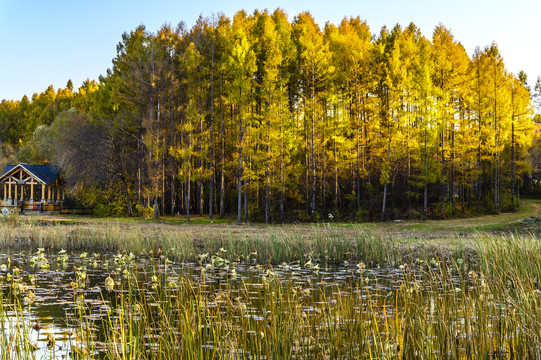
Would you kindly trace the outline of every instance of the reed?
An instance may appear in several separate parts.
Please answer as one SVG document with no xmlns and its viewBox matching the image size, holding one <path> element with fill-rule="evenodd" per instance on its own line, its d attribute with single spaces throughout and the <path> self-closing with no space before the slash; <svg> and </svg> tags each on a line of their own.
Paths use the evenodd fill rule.
<svg viewBox="0 0 541 360">
<path fill-rule="evenodd" d="M 357 281 L 335 286 L 309 285 L 300 288 L 291 280 L 270 276 L 254 287 L 245 284 L 210 287 L 204 281 L 194 282 L 190 277 L 156 270 L 166 265 L 157 261 L 152 269 L 147 269 L 151 279 L 133 275 L 117 282 L 112 310 L 101 313 L 102 341 L 107 344 L 107 351 L 97 354 L 92 349 L 96 336 L 79 336 L 72 345 L 71 357 L 75 359 L 88 358 L 91 354 L 104 359 L 266 359 L 297 358 L 330 359 L 355 358 L 381 359 L 426 358 L 536 358 L 541 348 L 538 320 L 540 315 L 539 294 L 525 286 L 511 293 L 506 284 L 489 279 L 481 272 L 462 273 L 458 268 L 439 263 L 432 266 L 422 263 L 405 266 L 399 287 L 382 294 L 375 290 L 367 274 L 361 272 Z M 32 345 L 28 340 L 27 330 L 18 327 L 10 329 L 10 336 L 0 337 L 0 344 L 5 358 L 32 358 Z M 80 334 L 92 334 L 95 326 L 81 317 L 76 332 Z M 20 319 L 23 311 L 20 306 L 10 313 L 10 318 Z M 511 274 L 511 280 L 520 280 Z"/>
<path fill-rule="evenodd" d="M 367 230 L 360 226 L 349 228 L 341 228 L 324 225 L 271 227 L 257 227 L 245 232 L 243 228 L 234 225 L 210 226 L 170 226 L 159 224 L 135 224 L 100 222 L 96 223 L 57 225 L 43 224 L 35 222 L 0 223 L 0 247 L 20 249 L 42 247 L 54 250 L 62 249 L 75 250 L 90 249 L 104 251 L 122 251 L 140 253 L 161 251 L 177 261 L 194 261 L 200 253 L 213 253 L 222 248 L 227 249 L 229 254 L 241 260 L 249 260 L 261 263 L 279 264 L 283 262 L 304 261 L 309 258 L 314 258 L 325 264 L 337 264 L 347 260 L 361 260 L 371 264 L 383 264 L 399 262 L 406 247 L 412 245 L 394 239 L 389 235 L 377 230 Z M 420 249 L 423 242 L 416 242 L 415 249 Z"/>
<path fill-rule="evenodd" d="M 73 303 L 77 309 L 69 320 L 74 333 L 70 338 L 70 358 L 131 359 L 263 359 L 305 358 L 318 359 L 496 359 L 501 358 L 532 359 L 541 357 L 541 240 L 535 235 L 476 234 L 467 238 L 429 239 L 397 238 L 383 232 L 360 227 L 345 229 L 320 225 L 311 227 L 264 228 L 247 236 L 234 226 L 221 231 L 148 225 L 132 227 L 112 224 L 46 226 L 35 224 L 0 226 L 3 246 L 38 246 L 54 249 L 65 247 L 75 252 L 88 248 L 119 252 L 112 264 L 104 269 L 110 278 L 101 286 L 104 306 L 98 319 L 92 316 L 82 290 L 73 290 Z M 27 274 L 15 275 L 13 267 L 7 266 L 10 279 L 3 279 L 0 306 L 0 358 L 33 358 L 33 346 L 29 324 L 24 321 L 26 310 L 23 299 L 29 291 L 16 285 L 30 281 Z M 323 282 L 317 272 L 336 264 L 344 265 L 352 275 L 341 281 Z M 195 274 L 176 265 L 188 262 L 197 263 Z M 255 281 L 236 273 L 241 270 L 257 274 Z M 374 269 L 386 267 L 389 275 L 379 277 Z M 91 263 L 94 259 L 87 259 L 80 266 Z"/>
<path fill-rule="evenodd" d="M 242 285 L 235 287 L 231 285 L 213 289 L 182 276 L 172 287 L 166 273 L 160 276 L 152 296 L 124 296 L 120 308 L 126 315 L 116 317 L 117 321 L 106 333 L 111 335 L 107 341 L 122 349 L 119 344 L 130 344 L 130 352 L 109 352 L 108 359 L 146 358 L 150 350 L 156 359 L 180 358 L 185 359 L 267 359 L 300 358 L 325 359 L 364 358 L 370 359 L 439 358 L 535 358 L 541 349 L 539 325 L 534 324 L 540 315 L 539 295 L 526 287 L 511 295 L 505 284 L 490 280 L 482 273 L 470 271 L 464 274 L 455 264 L 449 267 L 440 263 L 434 266 L 410 264 L 405 268 L 400 286 L 384 294 L 374 291 L 371 279 L 363 279 L 360 273 L 359 281 L 328 288 L 319 285 L 299 287 L 287 279 L 268 277 L 254 290 Z M 132 282 L 127 290 L 128 294 L 149 293 L 140 282 Z M 154 341 L 151 348 L 148 344 L 149 334 Z"/>
</svg>

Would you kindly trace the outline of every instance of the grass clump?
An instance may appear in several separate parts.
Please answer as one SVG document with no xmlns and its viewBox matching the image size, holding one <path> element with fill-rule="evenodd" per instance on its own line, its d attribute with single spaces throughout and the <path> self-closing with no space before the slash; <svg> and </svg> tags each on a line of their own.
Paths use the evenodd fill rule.
<svg viewBox="0 0 541 360">
<path fill-rule="evenodd" d="M 35 344 L 28 322 L 12 322 L 26 317 L 30 287 L 21 286 L 34 283 L 29 275 L 37 276 L 55 262 L 59 264 L 55 274 L 63 271 L 73 277 L 57 287 L 68 288 L 72 297 L 68 323 L 74 334 L 69 337 L 71 358 L 130 359 L 275 359 L 290 358 L 341 359 L 538 358 L 541 354 L 541 240 L 534 234 L 514 234 L 476 233 L 464 236 L 426 238 L 407 236 L 364 226 L 339 227 L 323 225 L 289 227 L 189 226 L 184 227 L 153 224 L 98 223 L 55 225 L 23 222 L 0 225 L 0 240 L 3 246 L 20 248 L 37 247 L 69 250 L 48 260 L 43 249 L 20 263 L 33 265 L 36 275 L 8 263 L 0 269 L 3 301 L 0 310 L 0 323 L 14 325 L 0 337 L 0 359 L 17 354 L 22 359 L 30 358 Z M 99 284 L 89 285 L 85 279 L 98 276 L 98 268 L 102 276 Z M 98 251 L 116 253 L 112 259 L 100 258 Z M 88 297 L 97 290 L 101 294 L 98 300 L 89 301 Z M 73 273 L 66 270 L 67 259 L 73 259 Z M 98 314 L 92 307 L 101 306 Z"/>
<path fill-rule="evenodd" d="M 174 263 L 161 253 L 139 255 L 120 253 L 112 257 L 85 253 L 46 255 L 43 250 L 7 262 L 0 281 L 5 298 L 0 309 L 0 319 L 13 323 L 13 319 L 24 319 L 31 310 L 29 299 L 33 284 L 49 271 L 70 274 L 59 282 L 57 288 L 67 288 L 72 300 L 63 306 L 73 309 L 67 316 L 71 333 L 68 340 L 70 357 L 74 359 L 96 358 L 105 359 L 271 359 L 294 358 L 328 359 L 481 358 L 537 358 L 541 350 L 541 291 L 536 283 L 537 271 L 529 271 L 526 262 L 541 263 L 539 252 L 534 252 L 540 244 L 535 237 L 506 240 L 496 237 L 484 237 L 478 248 L 479 260 L 475 263 L 459 258 L 420 258 L 393 266 L 346 262 L 337 270 L 326 269 L 322 257 L 310 256 L 277 266 L 259 263 L 259 253 L 239 260 L 230 251 L 252 251 L 234 243 L 213 253 L 198 253 L 196 264 Z M 29 323 L 22 321 L 11 329 L 16 333 L 0 336 L 0 348 L 6 354 L 17 354 L 22 359 L 32 358 L 34 342 Z M 368 239 L 360 243 L 368 248 L 366 257 L 399 261 L 400 252 L 384 252 Z M 329 249 L 317 242 L 302 249 L 324 255 Z M 91 285 L 85 279 L 101 276 L 98 283 Z M 56 264 L 58 268 L 44 271 L 43 264 Z M 35 270 L 22 270 L 15 265 L 28 264 Z M 353 252 L 358 242 L 348 243 L 346 249 Z M 96 300 L 89 300 L 95 290 L 101 294 Z M 504 252 L 508 255 L 495 258 L 495 251 Z M 454 251 L 452 257 L 465 253 Z M 334 273 L 342 275 L 331 281 Z"/>
</svg>

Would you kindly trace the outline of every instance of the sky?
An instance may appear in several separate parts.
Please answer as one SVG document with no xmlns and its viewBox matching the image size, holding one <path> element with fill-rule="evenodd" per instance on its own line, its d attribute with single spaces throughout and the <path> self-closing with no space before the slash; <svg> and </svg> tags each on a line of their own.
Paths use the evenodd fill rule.
<svg viewBox="0 0 541 360">
<path fill-rule="evenodd" d="M 51 84 L 55 89 L 65 87 L 70 78 L 77 89 L 86 79 L 96 79 L 110 68 L 123 32 L 131 31 L 143 23 L 149 31 L 156 32 L 164 23 L 174 26 L 183 21 L 188 28 L 192 27 L 200 15 L 207 17 L 221 12 L 231 18 L 241 8 L 251 14 L 255 9 L 272 11 L 279 7 L 287 13 L 291 21 L 300 12 L 308 10 L 322 28 L 326 22 L 337 24 L 345 17 L 358 16 L 369 24 L 372 33 L 377 34 L 384 25 L 391 28 L 398 23 L 404 27 L 413 21 L 427 38 L 431 38 L 434 28 L 440 23 L 452 31 L 456 40 L 463 44 L 470 57 L 478 45 L 481 49 L 496 41 L 508 71 L 517 74 L 521 69 L 527 73 L 529 84 L 533 86 L 541 71 L 541 20 L 541 0 L 370 0 L 293 1 L 277 0 L 266 1 L 250 0 L 190 0 L 94 0 L 90 1 L 68 0 L 0 0 L 0 99 L 20 100 L 24 96 L 42 92 Z"/>
</svg>

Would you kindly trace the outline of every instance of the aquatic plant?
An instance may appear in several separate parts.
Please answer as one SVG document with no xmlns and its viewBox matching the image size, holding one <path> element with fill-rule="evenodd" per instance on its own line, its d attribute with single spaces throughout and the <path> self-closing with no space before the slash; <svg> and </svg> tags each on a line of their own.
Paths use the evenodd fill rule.
<svg viewBox="0 0 541 360">
<path fill-rule="evenodd" d="M 388 234 L 360 227 L 347 231 L 322 225 L 309 228 L 271 229 L 252 237 L 237 236 L 233 229 L 217 234 L 194 234 L 190 229 L 126 228 L 117 224 L 80 227 L 34 225 L 14 229 L 39 248 L 18 250 L 0 260 L 0 325 L 0 359 L 32 359 L 37 352 L 51 359 L 63 355 L 75 359 L 271 359 L 294 358 L 333 359 L 537 358 L 541 356 L 541 292 L 541 240 L 535 235 L 516 235 L 476 234 L 466 239 L 456 238 L 441 240 L 390 238 Z M 52 288 L 64 310 L 66 332 L 62 335 L 48 330 L 46 319 L 39 318 L 39 311 Z M 2 240 L 21 249 L 26 242 L 12 243 Z"/>
</svg>

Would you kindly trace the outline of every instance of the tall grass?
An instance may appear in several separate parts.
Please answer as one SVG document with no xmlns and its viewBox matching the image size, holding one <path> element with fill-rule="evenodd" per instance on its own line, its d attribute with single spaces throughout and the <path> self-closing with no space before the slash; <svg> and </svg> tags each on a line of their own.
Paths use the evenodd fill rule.
<svg viewBox="0 0 541 360">
<path fill-rule="evenodd" d="M 359 275 L 358 281 L 326 288 L 322 285 L 300 287 L 293 282 L 275 277 L 268 278 L 254 289 L 242 284 L 237 287 L 231 284 L 220 287 L 209 287 L 204 282 L 196 283 L 187 277 L 175 278 L 173 286 L 167 274 L 160 275 L 152 292 L 141 282 L 133 281 L 126 285 L 125 294 L 120 296 L 117 316 L 105 316 L 107 342 L 111 345 L 106 357 L 110 359 L 275 359 L 296 358 L 327 359 L 424 359 L 537 358 L 541 350 L 539 318 L 541 310 L 539 293 L 525 287 L 510 294 L 506 284 L 486 277 L 482 272 L 462 272 L 454 263 L 448 266 L 441 263 L 431 266 L 421 262 L 406 266 L 400 286 L 383 293 L 371 289 L 371 280 Z"/>
<path fill-rule="evenodd" d="M 29 359 L 33 358 L 36 347 L 31 335 L 32 328 L 29 322 L 27 310 L 23 306 L 23 302 L 20 295 L 20 286 L 24 285 L 14 280 L 8 284 L 8 292 L 0 291 L 0 359 L 10 360 Z"/>
<path fill-rule="evenodd" d="M 384 233 L 359 227 L 348 229 L 318 225 L 310 226 L 262 227 L 245 231 L 242 227 L 231 225 L 217 227 L 209 226 L 173 226 L 150 224 L 102 223 L 66 225 L 45 225 L 35 222 L 16 221 L 15 223 L 0 223 L 0 248 L 19 248 L 38 247 L 74 250 L 87 249 L 143 253 L 159 251 L 178 261 L 194 261 L 200 253 L 213 253 L 223 248 L 241 261 L 249 259 L 259 263 L 279 264 L 283 262 L 304 261 L 310 258 L 325 264 L 338 264 L 344 261 L 363 261 L 370 264 L 398 263 L 402 258 L 400 242 Z"/>
<path fill-rule="evenodd" d="M 150 265 L 130 265 L 128 274 L 110 273 L 115 282 L 114 290 L 103 290 L 104 301 L 110 301 L 111 307 L 102 312 L 99 321 L 88 321 L 84 305 L 78 312 L 71 356 L 82 359 L 97 353 L 96 340 L 104 344 L 107 351 L 99 352 L 99 357 L 107 359 L 356 359 L 535 359 L 541 357 L 541 242 L 535 235 L 514 235 L 478 234 L 468 238 L 432 239 L 393 238 L 382 232 L 369 231 L 362 227 L 351 230 L 322 226 L 290 228 L 266 228 L 247 235 L 234 226 L 204 231 L 199 227 L 127 226 L 120 224 L 42 226 L 38 224 L 0 225 L 0 238 L 4 246 L 31 246 L 77 249 L 89 248 L 152 254 Z M 316 283 L 307 273 L 296 273 L 308 263 L 324 265 L 349 263 L 357 275 L 340 283 Z M 30 358 L 32 344 L 28 336 L 28 325 L 0 333 L 0 354 L 2 359 L 18 353 L 21 358 Z M 9 298 L 0 308 L 0 321 L 23 319 L 22 294 L 15 294 L 8 285 L 4 290 Z M 236 276 L 226 267 L 230 265 L 266 270 L 256 282 L 230 281 Z M 198 262 L 201 273 L 197 276 L 172 268 L 166 256 L 177 260 Z M 389 266 L 399 274 L 393 282 L 384 284 L 367 269 Z M 222 278 L 218 284 L 206 280 L 208 276 Z M 281 276 L 276 274 L 275 264 L 290 263 L 280 267 Z M 74 302 L 79 301 L 78 292 L 74 292 Z M 96 335 L 96 325 L 103 329 Z M 299 285 L 299 276 L 306 280 Z M 10 303 L 19 305 L 5 308 Z"/>
<path fill-rule="evenodd" d="M 171 264 L 164 258 L 158 257 L 144 266 L 134 260 L 125 267 L 130 273 L 111 273 L 115 284 L 113 290 L 103 290 L 104 301 L 110 301 L 110 308 L 104 308 L 100 319 L 90 321 L 79 290 L 74 290 L 75 319 L 70 319 L 75 335 L 71 338 L 71 359 L 85 359 L 94 356 L 107 359 L 259 359 L 309 358 L 314 359 L 421 359 L 538 358 L 541 354 L 541 292 L 518 260 L 531 249 L 511 242 L 499 244 L 500 239 L 486 240 L 485 256 L 491 256 L 491 251 L 505 245 L 514 251 L 507 262 L 493 262 L 483 259 L 477 269 L 455 261 L 444 262 L 433 259 L 429 262 L 420 259 L 401 265 L 397 285 L 378 286 L 379 279 L 363 266 L 359 266 L 355 277 L 340 284 L 316 283 L 303 273 L 303 283 L 298 282 L 299 275 L 294 268 L 278 276 L 270 265 L 258 282 L 228 281 L 229 277 L 218 265 L 210 270 L 214 276 L 224 276 L 224 282 L 207 283 L 202 260 L 200 277 L 184 274 L 180 268 L 171 269 Z M 3 329 L 0 339 L 0 354 L 5 358 L 33 358 L 28 324 L 23 321 L 24 310 L 20 299 L 26 294 L 13 285 L 21 283 L 21 277 L 13 278 L 3 288 L 7 298 L 1 303 L 0 316 L 4 324 L 20 324 Z M 97 340 L 105 344 L 105 352 L 94 346 Z"/>
</svg>

